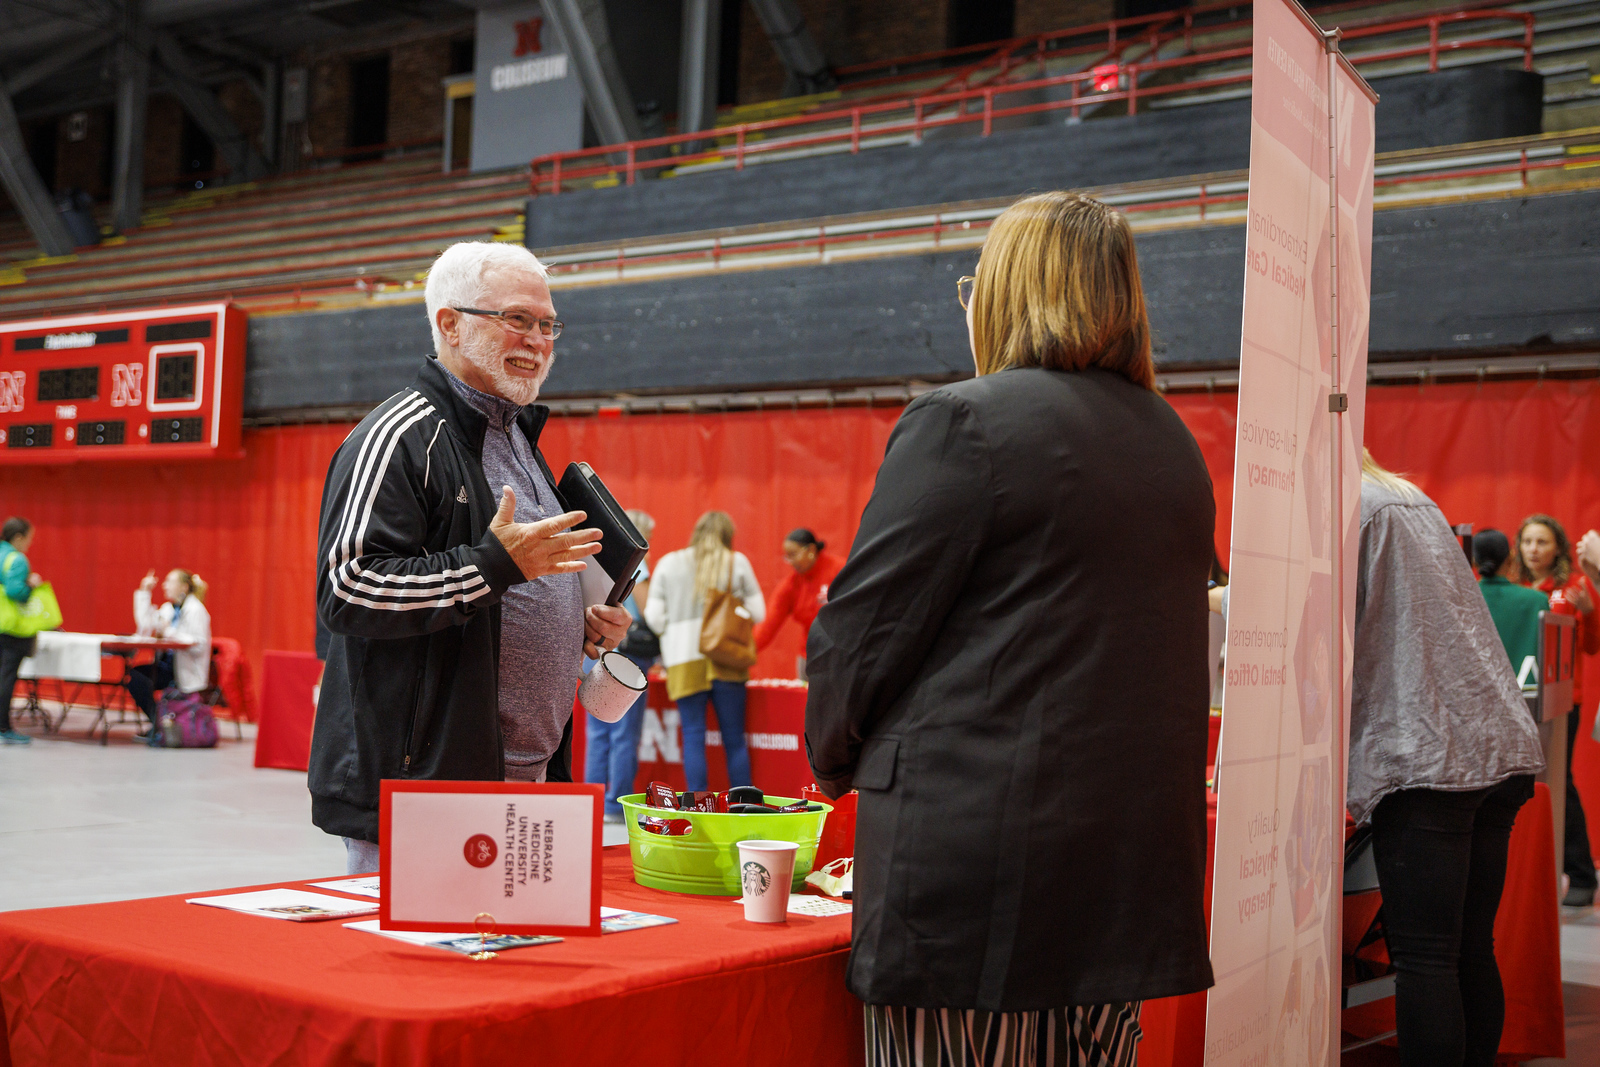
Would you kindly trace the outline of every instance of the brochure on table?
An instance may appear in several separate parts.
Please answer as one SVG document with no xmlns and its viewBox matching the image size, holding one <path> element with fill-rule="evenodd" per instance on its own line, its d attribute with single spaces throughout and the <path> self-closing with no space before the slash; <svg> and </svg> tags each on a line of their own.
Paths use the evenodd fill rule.
<svg viewBox="0 0 1600 1067">
<path fill-rule="evenodd" d="M 380 877 L 376 875 L 363 875 L 309 884 L 313 887 L 374 899 L 380 899 Z"/>
<path fill-rule="evenodd" d="M 563 938 L 549 935 L 535 936 L 462 934 L 457 932 L 381 930 L 378 919 L 345 924 L 347 929 L 375 934 L 415 945 L 441 948 L 465 954 L 487 951 L 501 951 L 507 949 L 562 942 Z M 603 934 L 612 934 L 678 923 L 676 918 L 614 908 L 601 907 L 601 925 Z"/>
<path fill-rule="evenodd" d="M 261 917 L 301 922 L 310 922 L 370 915 L 377 909 L 372 903 L 341 897 L 284 888 L 273 889 L 187 899 L 187 903 L 224 909 Z"/>
<path fill-rule="evenodd" d="M 501 935 L 600 936 L 600 856 L 602 829 L 603 787 L 597 784 L 544 784 L 505 782 L 385 781 L 380 794 L 380 927 L 384 930 Z"/>
</svg>

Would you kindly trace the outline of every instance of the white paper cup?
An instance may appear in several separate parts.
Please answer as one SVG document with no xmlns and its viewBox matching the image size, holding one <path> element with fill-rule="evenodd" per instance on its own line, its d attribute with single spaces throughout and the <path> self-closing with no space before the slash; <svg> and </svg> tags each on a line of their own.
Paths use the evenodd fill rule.
<svg viewBox="0 0 1600 1067">
<path fill-rule="evenodd" d="M 765 923 L 785 923 L 798 843 L 770 840 L 745 840 L 738 844 L 745 919 L 752 922 Z"/>
<path fill-rule="evenodd" d="M 632 661 L 618 651 L 605 651 L 580 685 L 578 694 L 581 704 L 594 717 L 604 722 L 613 723 L 619 721 L 634 704 L 647 687 L 646 675 Z"/>
</svg>

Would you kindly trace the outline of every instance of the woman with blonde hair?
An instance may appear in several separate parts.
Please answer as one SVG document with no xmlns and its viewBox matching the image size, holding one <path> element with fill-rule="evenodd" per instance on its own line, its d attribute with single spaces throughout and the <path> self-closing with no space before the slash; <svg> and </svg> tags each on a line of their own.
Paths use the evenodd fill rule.
<svg viewBox="0 0 1600 1067">
<path fill-rule="evenodd" d="M 1150 336 L 1132 234 L 1120 213 L 1084 195 L 1056 192 L 1022 198 L 994 221 L 973 277 L 959 282 L 977 377 L 928 392 L 907 406 L 892 434 L 853 547 L 809 633 L 806 738 L 812 769 L 828 796 L 859 789 L 849 988 L 867 1004 L 867 1065 L 1125 1067 L 1135 1063 L 1141 1001 L 1203 990 L 1212 984 L 1203 901 L 1206 877 L 1206 766 L 1211 673 L 1206 586 L 1213 559 L 1215 499 L 1198 445 L 1171 407 L 1155 391 Z"/>
<path fill-rule="evenodd" d="M 752 624 L 765 619 L 764 599 L 748 558 L 733 549 L 735 527 L 730 515 L 721 511 L 707 511 L 695 523 L 688 547 L 667 555 L 660 562 L 651 580 L 645 612 L 646 623 L 660 636 L 661 660 L 667 672 L 668 695 L 676 702 L 680 720 L 685 778 L 689 790 L 707 790 L 706 713 L 708 698 L 715 711 L 723 745 L 730 787 L 752 784 L 744 727 L 748 667 L 732 668 L 712 662 L 699 651 L 707 595 L 713 589 L 727 591 L 740 598 Z"/>
<path fill-rule="evenodd" d="M 1567 717 L 1567 776 L 1563 868 L 1569 880 L 1562 904 L 1572 907 L 1590 907 L 1600 884 L 1589 843 L 1587 823 L 1582 800 L 1570 771 L 1584 707 L 1584 665 L 1586 658 L 1600 652 L 1600 620 L 1597 616 L 1596 591 L 1587 576 L 1573 566 L 1571 544 L 1563 525 L 1549 514 L 1536 513 L 1522 520 L 1513 549 L 1518 580 L 1548 597 L 1550 611 L 1573 616 L 1582 653 L 1574 663 L 1573 706 Z"/>
<path fill-rule="evenodd" d="M 173 686 L 186 693 L 200 692 L 209 686 L 212 653 L 210 617 L 204 603 L 209 586 L 200 576 L 187 569 L 175 568 L 165 576 L 162 586 L 167 602 L 155 607 L 152 594 L 157 581 L 154 569 L 149 570 L 134 594 L 134 611 L 137 633 L 142 636 L 189 642 L 187 648 L 158 653 L 153 663 L 135 668 L 124 678 L 124 686 L 152 724 L 148 736 L 152 745 L 159 744 L 159 723 L 158 694 Z"/>
<path fill-rule="evenodd" d="M 1397 972 L 1395 1005 L 1400 1059 L 1406 1065 L 1489 1067 L 1496 1059 L 1504 1015 L 1504 995 L 1494 954 L 1493 927 L 1504 883 L 1509 837 L 1517 812 L 1533 791 L 1533 777 L 1544 765 L 1537 733 L 1488 606 L 1442 512 L 1419 488 L 1363 454 L 1348 761 L 1347 810 L 1360 826 L 1370 824 L 1389 950 Z"/>
</svg>

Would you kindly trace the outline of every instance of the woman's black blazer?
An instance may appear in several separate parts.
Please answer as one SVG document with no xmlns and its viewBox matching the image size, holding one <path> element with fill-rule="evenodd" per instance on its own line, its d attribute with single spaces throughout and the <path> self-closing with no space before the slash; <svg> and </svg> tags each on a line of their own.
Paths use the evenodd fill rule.
<svg viewBox="0 0 1600 1067">
<path fill-rule="evenodd" d="M 859 788 L 850 989 L 867 1003 L 1014 1011 L 1163 997 L 1204 989 L 1212 983 L 1203 910 L 1206 845 L 1205 769 L 1210 685 L 1206 588 L 1212 558 L 1215 507 L 1209 477 L 1194 438 L 1162 397 L 1107 371 L 1062 372 L 1020 367 L 938 389 L 910 403 L 893 432 L 850 555 L 809 635 L 806 734 L 810 764 L 829 795 Z"/>
</svg>

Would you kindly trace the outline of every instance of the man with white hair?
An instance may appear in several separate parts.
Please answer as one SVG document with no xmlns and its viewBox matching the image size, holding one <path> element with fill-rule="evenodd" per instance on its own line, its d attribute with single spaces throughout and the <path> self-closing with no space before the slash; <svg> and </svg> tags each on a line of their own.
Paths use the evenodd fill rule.
<svg viewBox="0 0 1600 1067">
<path fill-rule="evenodd" d="M 554 342 L 560 333 L 543 265 L 524 247 L 462 242 L 443 251 L 430 270 L 425 292 L 435 349 L 413 383 L 370 413 L 339 447 L 326 477 L 319 535 L 318 616 L 332 634 L 315 723 L 309 780 L 315 825 L 344 838 L 351 873 L 377 870 L 379 781 L 387 779 L 570 781 L 571 710 L 582 658 L 623 639 L 631 618 L 623 607 L 585 607 L 577 574 L 599 549 L 599 530 L 572 530 L 586 515 L 562 510 L 552 474 L 536 446 L 549 409 L 533 404 L 554 360 Z"/>
</svg>

